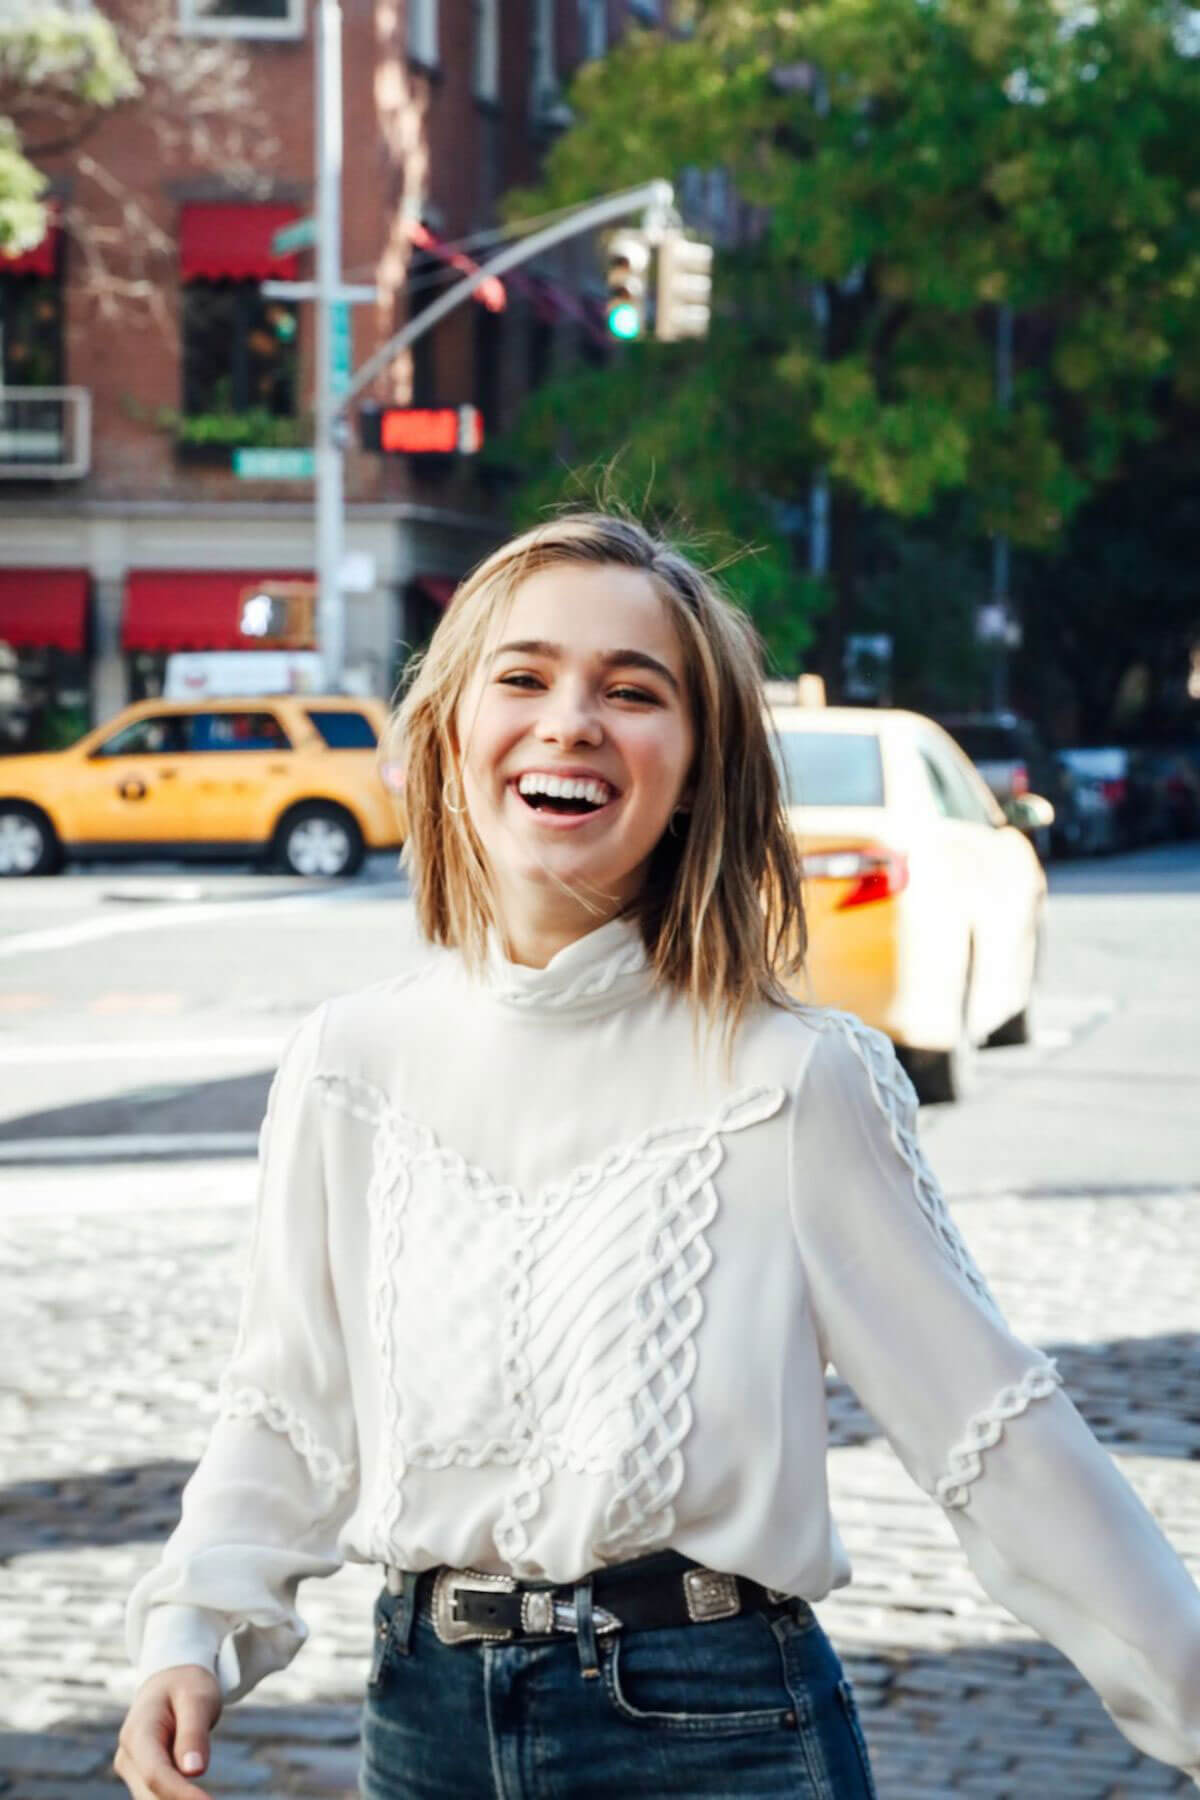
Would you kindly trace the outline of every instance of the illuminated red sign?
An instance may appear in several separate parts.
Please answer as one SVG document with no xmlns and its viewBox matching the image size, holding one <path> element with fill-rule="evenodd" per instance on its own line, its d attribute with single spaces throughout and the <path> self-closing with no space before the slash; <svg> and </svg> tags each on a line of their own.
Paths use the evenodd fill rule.
<svg viewBox="0 0 1200 1800">
<path fill-rule="evenodd" d="M 480 450 L 483 440 L 483 421 L 478 409 L 470 406 L 437 408 L 385 407 L 378 414 L 379 449 L 385 454 L 470 454 Z"/>
</svg>

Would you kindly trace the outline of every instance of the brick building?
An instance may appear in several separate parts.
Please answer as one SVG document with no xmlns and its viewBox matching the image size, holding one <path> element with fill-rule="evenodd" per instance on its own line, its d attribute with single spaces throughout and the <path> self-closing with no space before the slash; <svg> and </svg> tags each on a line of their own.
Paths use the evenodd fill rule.
<svg viewBox="0 0 1200 1800">
<path fill-rule="evenodd" d="M 237 446 L 311 444 L 313 307 L 263 299 L 260 281 L 311 274 L 312 252 L 272 255 L 274 232 L 313 213 L 313 12 L 306 0 L 175 0 L 182 34 L 238 37 L 250 59 L 254 129 L 267 145 L 250 192 L 185 154 L 167 164 L 137 103 L 99 122 L 87 148 L 138 200 L 162 235 L 152 270 L 160 308 L 124 304 L 106 316 L 73 241 L 54 224 L 35 251 L 0 263 L 4 387 L 0 403 L 0 750 L 53 745 L 136 697 L 157 693 L 170 650 L 247 648 L 239 628 L 246 590 L 266 576 L 304 581 L 314 566 L 311 480 L 249 477 Z M 626 0 L 406 0 L 344 0 L 345 163 L 342 262 L 346 281 L 376 286 L 376 301 L 351 310 L 354 367 L 446 283 L 450 243 L 494 226 L 501 192 L 536 177 L 540 154 L 566 121 L 562 85 L 582 57 L 601 54 L 630 17 L 646 23 L 648 0 L 629 15 Z M 346 456 L 347 656 L 349 678 L 380 694 L 390 691 L 406 645 L 423 639 L 454 580 L 504 534 L 503 502 L 469 458 L 380 458 L 353 447 Z M 376 397 L 481 407 L 488 433 L 504 428 L 525 390 L 573 357 L 606 355 L 596 247 L 583 242 L 507 283 L 504 310 L 467 303 L 388 369 Z M 80 204 L 79 169 L 68 159 L 43 164 L 61 205 Z"/>
</svg>

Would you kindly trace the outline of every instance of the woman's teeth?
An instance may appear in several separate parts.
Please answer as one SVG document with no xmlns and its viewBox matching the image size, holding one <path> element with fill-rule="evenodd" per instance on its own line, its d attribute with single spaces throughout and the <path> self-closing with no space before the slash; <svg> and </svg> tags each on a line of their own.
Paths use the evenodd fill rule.
<svg viewBox="0 0 1200 1800">
<path fill-rule="evenodd" d="M 605 805 L 612 796 L 613 791 L 605 782 L 590 778 L 569 778 L 531 772 L 520 777 L 517 783 L 519 794 L 532 804 L 542 801 L 563 802 L 595 808 Z"/>
</svg>

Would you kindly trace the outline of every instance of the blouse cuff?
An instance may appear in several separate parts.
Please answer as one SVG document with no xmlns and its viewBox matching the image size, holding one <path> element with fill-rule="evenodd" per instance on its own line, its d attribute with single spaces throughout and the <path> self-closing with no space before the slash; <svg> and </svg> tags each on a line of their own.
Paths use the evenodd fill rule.
<svg viewBox="0 0 1200 1800">
<path fill-rule="evenodd" d="M 191 1606 L 165 1603 L 151 1607 L 146 1615 L 137 1667 L 137 1685 L 164 1669 L 185 1664 L 200 1666 L 215 1675 L 222 1638 L 227 1627 L 222 1614 Z"/>
</svg>

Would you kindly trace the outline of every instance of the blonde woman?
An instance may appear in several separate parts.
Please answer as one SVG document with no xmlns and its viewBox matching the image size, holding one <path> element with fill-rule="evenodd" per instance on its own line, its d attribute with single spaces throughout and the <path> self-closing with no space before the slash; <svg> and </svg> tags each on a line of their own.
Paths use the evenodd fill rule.
<svg viewBox="0 0 1200 1800">
<path fill-rule="evenodd" d="M 888 1043 L 852 1018 L 789 999 L 803 943 L 801 892 L 761 707 L 758 657 L 749 625 L 685 556 L 623 519 L 566 517 L 504 546 L 461 586 L 400 709 L 415 913 L 433 949 L 412 971 L 326 1005 L 299 1030 L 284 1059 L 267 1110 L 254 1255 L 220 1420 L 184 1496 L 182 1523 L 130 1600 L 129 1638 L 141 1675 L 115 1764 L 136 1799 L 196 1795 L 218 1711 L 291 1659 L 304 1638 L 296 1587 L 350 1559 L 382 1565 L 362 1739 L 365 1800 L 529 1800 L 648 1795 L 864 1800 L 873 1781 L 848 1682 L 811 1608 L 850 1575 L 826 1499 L 824 1369 L 832 1359 L 879 1422 L 915 1480 L 945 1509 L 983 1586 L 1075 1661 L 1132 1742 L 1148 1754 L 1200 1773 L 1200 1597 L 1182 1565 L 1059 1388 L 1053 1365 L 1007 1331 L 918 1149 L 914 1098 Z"/>
</svg>

